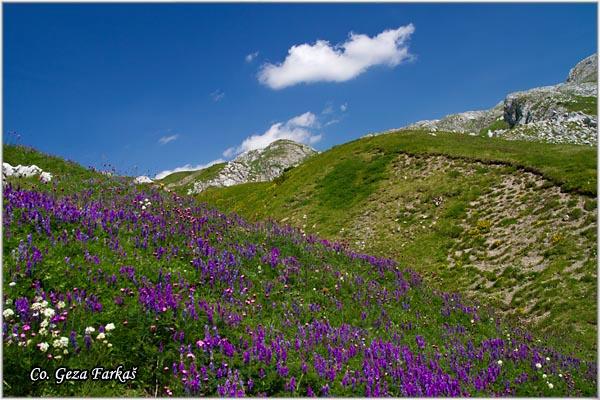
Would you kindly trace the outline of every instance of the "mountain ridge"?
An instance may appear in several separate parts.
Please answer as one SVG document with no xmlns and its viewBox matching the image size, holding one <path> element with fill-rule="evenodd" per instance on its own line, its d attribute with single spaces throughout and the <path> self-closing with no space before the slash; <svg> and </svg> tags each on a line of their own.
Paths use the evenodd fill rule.
<svg viewBox="0 0 600 400">
<path fill-rule="evenodd" d="M 475 135 L 481 135 L 501 137 L 508 140 L 537 140 L 552 143 L 568 143 L 595 146 L 597 142 L 597 54 L 593 54 L 576 64 L 570 71 L 565 82 L 554 85 L 541 87 L 510 93 L 495 106 L 487 110 L 469 111 L 448 115 L 440 119 L 418 121 L 401 128 L 390 130 L 385 133 L 402 129 L 410 130 L 423 129 L 432 132 L 443 131 Z"/>
<path fill-rule="evenodd" d="M 287 169 L 294 167 L 318 152 L 307 145 L 287 139 L 278 139 L 264 148 L 247 151 L 239 155 L 232 161 L 216 164 L 198 171 L 181 174 L 181 179 L 177 179 L 171 173 L 157 182 L 165 182 L 168 189 L 184 188 L 188 194 L 197 194 L 210 187 L 226 187 L 243 183 L 271 181 L 279 176 Z"/>
</svg>

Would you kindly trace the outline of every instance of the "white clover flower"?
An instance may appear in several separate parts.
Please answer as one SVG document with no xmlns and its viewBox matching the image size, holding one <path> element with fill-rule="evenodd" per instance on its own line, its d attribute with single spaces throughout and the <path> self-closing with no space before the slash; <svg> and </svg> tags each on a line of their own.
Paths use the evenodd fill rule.
<svg viewBox="0 0 600 400">
<path fill-rule="evenodd" d="M 550 361 L 550 357 L 546 357 L 546 359 L 545 357 L 546 361 Z"/>
<path fill-rule="evenodd" d="M 562 373 L 559 373 L 558 375 L 561 379 L 563 377 Z"/>
<path fill-rule="evenodd" d="M 13 304 L 13 300 L 9 298 L 8 298 L 5 303 L 6 305 L 10 305 L 9 306 Z"/>
<path fill-rule="evenodd" d="M 42 335 L 46 335 L 47 333 L 47 332 L 46 328 L 43 328 L 43 327 L 39 330 L 39 334 Z"/>
<path fill-rule="evenodd" d="M 31 309 L 35 311 L 37 311 L 41 309 L 42 308 L 41 303 L 37 302 L 35 302 L 31 305 Z"/>
<path fill-rule="evenodd" d="M 10 282 L 9 285 L 11 287 L 12 287 L 16 286 L 16 282 L 12 281 L 14 282 Z"/>
<path fill-rule="evenodd" d="M 42 311 L 43 315 L 49 318 L 53 317 L 55 315 L 55 311 L 53 309 L 49 308 L 46 309 Z"/>
<path fill-rule="evenodd" d="M 14 315 L 14 311 L 12 309 L 8 308 L 4 310 L 3 313 L 4 318 L 8 319 Z"/>
<path fill-rule="evenodd" d="M 111 331 L 115 329 L 115 327 L 114 323 L 110 323 L 105 326 L 105 329 L 108 333 L 108 331 Z"/>
<path fill-rule="evenodd" d="M 498 365 L 502 366 L 503 362 L 502 360 L 498 360 L 497 363 Z"/>
<path fill-rule="evenodd" d="M 543 374 L 542 377 L 544 379 L 548 378 L 547 377 L 547 374 Z"/>
<path fill-rule="evenodd" d="M 56 305 L 57 310 L 58 309 L 61 309 L 65 307 L 66 305 L 67 304 L 63 301 L 59 301 Z"/>
<path fill-rule="evenodd" d="M 107 346 L 107 347 L 111 348 L 113 346 L 112 343 L 108 343 Z"/>
<path fill-rule="evenodd" d="M 142 210 L 146 210 L 146 206 L 145 205 L 141 207 Z"/>
<path fill-rule="evenodd" d="M 470 320 L 471 324 L 474 324 L 475 320 L 474 322 L 474 319 L 472 319 Z"/>
<path fill-rule="evenodd" d="M 548 384 L 549 389 L 553 389 L 554 385 L 552 383 L 548 382 L 547 384 Z"/>
<path fill-rule="evenodd" d="M 105 338 L 105 334 L 102 332 L 98 334 L 97 337 L 98 340 L 101 340 Z"/>
<path fill-rule="evenodd" d="M 537 369 L 541 369 L 542 366 L 541 363 L 537 362 L 539 363 L 536 363 L 535 365 Z"/>
<path fill-rule="evenodd" d="M 47 321 L 49 320 L 45 319 L 40 323 L 40 327 L 42 328 L 46 328 L 47 327 L 49 322 Z"/>
<path fill-rule="evenodd" d="M 41 306 L 44 308 L 46 308 L 48 305 L 48 301 L 44 300 L 41 302 Z"/>
<path fill-rule="evenodd" d="M 85 328 L 85 333 L 86 335 L 90 335 L 91 333 L 95 332 L 95 328 L 91 326 Z"/>
<path fill-rule="evenodd" d="M 64 349 L 63 352 L 63 354 L 67 355 L 68 353 L 69 355 L 69 351 L 66 349 Z"/>
<path fill-rule="evenodd" d="M 40 351 L 45 352 L 48 350 L 49 346 L 50 345 L 46 342 L 42 342 L 38 344 Z"/>
</svg>

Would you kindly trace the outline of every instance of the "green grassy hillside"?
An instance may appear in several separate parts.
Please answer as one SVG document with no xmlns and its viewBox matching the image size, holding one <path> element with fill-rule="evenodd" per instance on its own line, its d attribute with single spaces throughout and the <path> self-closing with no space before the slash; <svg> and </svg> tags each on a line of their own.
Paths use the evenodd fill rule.
<svg viewBox="0 0 600 400">
<path fill-rule="evenodd" d="M 198 198 L 220 208 L 254 219 L 271 218 L 300 227 L 305 231 L 349 242 L 353 247 L 380 255 L 390 256 L 424 274 L 428 280 L 440 288 L 457 290 L 499 307 L 513 318 L 528 322 L 545 333 L 568 328 L 570 337 L 583 342 L 587 352 L 595 354 L 596 342 L 596 151 L 591 147 L 508 141 L 463 135 L 438 133 L 434 136 L 420 132 L 403 132 L 365 138 L 335 147 L 310 159 L 272 182 L 205 190 Z"/>
<path fill-rule="evenodd" d="M 25 148 L 4 149 L 8 161 L 37 165 L 58 176 L 50 184 L 16 178 L 3 183 L 3 393 L 8 396 L 77 397 L 232 397 L 385 396 L 400 397 L 597 396 L 596 355 L 576 357 L 587 350 L 564 329 L 559 335 L 540 335 L 504 319 L 492 308 L 430 285 L 411 266 L 427 272 L 445 243 L 440 233 L 451 233 L 475 218 L 474 233 L 457 237 L 467 238 L 495 232 L 496 221 L 502 215 L 506 185 L 519 196 L 535 196 L 539 188 L 554 195 L 554 186 L 544 187 L 535 175 L 519 174 L 514 167 L 422 155 L 345 152 L 337 161 L 321 170 L 310 193 L 298 192 L 306 201 L 287 213 L 307 230 L 317 214 L 297 214 L 312 209 L 326 219 L 328 209 L 343 221 L 354 216 L 353 232 L 370 245 L 377 242 L 366 230 L 380 231 L 386 210 L 393 209 L 396 220 L 424 242 L 397 251 L 420 262 L 396 261 L 377 257 L 268 221 L 253 223 L 199 204 L 193 197 L 168 193 L 155 185 L 134 185 L 131 178 L 109 177 Z M 587 200 L 568 207 L 583 209 L 578 216 L 570 211 L 571 221 L 586 220 L 591 212 Z M 473 214 L 472 202 L 485 201 L 494 214 L 484 218 Z M 301 166 L 274 184 L 284 186 L 300 178 Z M 552 252 L 569 252 L 567 237 L 552 238 L 558 245 Z M 48 378 L 31 382 L 31 373 L 36 367 L 48 372 Z M 506 229 L 523 223 L 505 218 L 497 223 Z M 87 374 L 85 381 L 65 373 L 65 368 Z M 491 190 L 477 189 L 476 184 L 498 183 Z M 519 277 L 518 272 L 507 270 L 503 279 Z M 439 226 L 455 217 L 458 227 Z M 537 205 L 554 204 L 533 197 Z M 455 259 L 454 268 L 468 275 Z M 573 305 L 594 304 L 590 298 Z M 534 210 L 543 218 L 547 210 Z M 573 314 L 587 317 L 578 308 Z M 562 296 L 575 293 L 570 287 Z"/>
<path fill-rule="evenodd" d="M 188 189 L 192 187 L 194 182 L 199 181 L 207 181 L 215 178 L 226 165 L 226 163 L 218 163 L 209 167 L 195 171 L 184 171 L 173 173 L 157 181 L 158 183 L 163 184 L 168 188 L 173 189 L 179 192 L 186 193 Z"/>
<path fill-rule="evenodd" d="M 51 173 L 53 177 L 51 182 L 47 184 L 42 184 L 37 176 L 31 177 L 26 179 L 9 177 L 8 182 L 27 188 L 34 188 L 44 191 L 52 191 L 64 193 L 68 193 L 86 189 L 90 189 L 100 183 L 104 184 L 113 180 L 109 177 L 92 169 L 84 167 L 74 162 L 66 160 L 62 158 L 46 154 L 30 147 L 19 145 L 15 145 L 3 144 L 3 162 L 11 164 L 13 167 L 19 165 L 36 165 L 46 172 Z"/>
</svg>

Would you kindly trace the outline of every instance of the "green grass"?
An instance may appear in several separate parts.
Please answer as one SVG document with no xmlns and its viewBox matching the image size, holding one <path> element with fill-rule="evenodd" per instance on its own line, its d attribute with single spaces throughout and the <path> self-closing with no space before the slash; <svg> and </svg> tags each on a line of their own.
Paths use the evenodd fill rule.
<svg viewBox="0 0 600 400">
<path fill-rule="evenodd" d="M 43 153 L 30 147 L 19 145 L 3 144 L 3 162 L 7 162 L 13 166 L 22 165 L 36 165 L 46 172 L 50 172 L 53 176 L 52 181 L 48 184 L 42 184 L 37 176 L 24 179 L 20 178 L 16 179 L 11 177 L 7 178 L 9 182 L 22 186 L 33 188 L 37 190 L 50 191 L 50 190 L 67 193 L 78 191 L 85 189 L 91 189 L 100 182 L 107 183 L 111 178 L 98 172 L 71 161 Z"/>
<path fill-rule="evenodd" d="M 272 218 L 301 227 L 308 232 L 348 241 L 355 247 L 358 241 L 366 241 L 366 251 L 395 258 L 403 265 L 410 266 L 422 273 L 433 283 L 442 288 L 462 291 L 482 275 L 476 269 L 457 266 L 449 269 L 446 257 L 453 252 L 457 239 L 464 239 L 476 248 L 484 248 L 484 238 L 491 228 L 487 225 L 478 228 L 477 221 L 486 217 L 473 215 L 472 233 L 460 227 L 460 221 L 465 218 L 469 203 L 500 183 L 503 175 L 526 171 L 533 172 L 548 180 L 538 191 L 557 185 L 569 193 L 590 196 L 585 210 L 594 210 L 596 205 L 591 196 L 596 196 L 596 151 L 592 147 L 509 141 L 464 135 L 439 133 L 435 137 L 421 132 L 401 132 L 360 139 L 331 149 L 311 158 L 273 182 L 243 184 L 227 188 L 211 188 L 196 197 L 224 210 L 234 211 L 250 219 Z M 566 303 L 574 313 L 559 307 L 551 311 L 552 321 L 539 325 L 544 332 L 563 329 L 564 322 L 578 327 L 570 332 L 573 338 L 583 343 L 587 353 L 594 353 L 596 346 L 596 329 L 586 321 L 595 321 L 596 304 L 572 295 L 572 299 L 563 299 L 558 290 L 541 294 L 542 298 L 530 288 L 519 294 L 523 301 L 545 301 L 549 304 Z M 484 165 L 475 167 L 475 173 L 468 176 L 457 170 L 437 170 L 427 177 L 409 176 L 404 180 L 402 174 L 426 169 L 434 155 L 443 155 L 465 165 L 478 161 Z M 580 250 L 567 243 L 548 249 L 547 254 L 554 261 L 548 268 L 548 276 L 559 273 L 568 265 L 568 259 Z M 499 291 L 508 289 L 516 281 L 503 278 L 489 294 L 475 293 L 476 298 L 501 306 Z M 593 296 L 597 285 L 588 279 L 570 284 L 564 290 Z M 413 166 L 393 165 L 395 158 L 407 153 L 416 157 Z M 516 223 L 515 218 L 504 218 L 497 226 L 508 227 Z M 389 188 L 392 171 L 400 176 L 400 182 Z M 534 287 L 542 287 L 544 281 L 541 276 L 533 280 Z M 420 203 L 418 210 L 404 209 L 405 204 Z M 543 209 L 556 209 L 557 203 L 539 204 Z M 445 201 L 436 207 L 433 200 L 440 197 Z M 515 310 L 510 313 L 516 318 L 524 317 Z M 525 216 L 535 213 L 533 208 L 525 211 Z M 469 264 L 469 255 L 464 255 L 465 265 Z M 596 242 L 593 234 L 585 240 Z M 589 264 L 585 270 L 595 273 Z M 574 315 L 580 316 L 580 321 L 575 321 Z M 426 213 L 427 219 L 419 219 Z"/>
<path fill-rule="evenodd" d="M 597 115 L 597 107 L 598 109 L 597 97 L 589 96 L 590 97 L 580 96 L 574 96 L 574 101 L 559 103 L 562 105 L 570 112 L 583 112 L 589 115 Z"/>
<path fill-rule="evenodd" d="M 183 186 L 188 186 L 192 183 L 196 181 L 207 181 L 212 179 L 216 177 L 223 168 L 225 167 L 226 163 L 218 163 L 208 167 L 200 170 L 194 171 L 183 171 L 177 172 L 170 174 L 163 178 L 158 181 L 161 183 L 167 185 L 172 184 L 176 184 L 180 183 L 184 178 L 188 182 Z"/>
<path fill-rule="evenodd" d="M 491 124 L 484 128 L 479 131 L 480 135 L 487 136 L 488 131 L 492 131 L 504 129 L 509 129 L 510 127 L 508 123 L 502 119 L 492 122 Z"/>
</svg>

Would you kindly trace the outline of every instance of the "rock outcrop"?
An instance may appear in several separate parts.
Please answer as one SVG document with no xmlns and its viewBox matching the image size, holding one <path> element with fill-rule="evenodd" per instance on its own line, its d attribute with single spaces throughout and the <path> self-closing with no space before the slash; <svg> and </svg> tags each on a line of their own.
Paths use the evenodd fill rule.
<svg viewBox="0 0 600 400">
<path fill-rule="evenodd" d="M 134 179 L 134 183 L 139 184 L 153 183 L 153 180 L 147 176 L 141 175 L 143 176 L 139 176 Z"/>
<path fill-rule="evenodd" d="M 39 175 L 39 179 L 44 183 L 48 183 L 52 180 L 53 176 L 50 172 L 44 172 L 41 168 L 35 165 L 25 166 L 27 165 L 18 165 L 13 167 L 10 163 L 3 162 L 2 169 L 2 173 L 3 181 L 8 177 L 24 178 L 28 178 L 34 176 Z"/>
<path fill-rule="evenodd" d="M 257 182 L 270 181 L 281 175 L 286 169 L 297 165 L 309 157 L 317 152 L 309 146 L 292 141 L 282 139 L 272 143 L 264 149 L 252 150 L 239 155 L 236 159 L 227 163 L 215 177 L 205 181 L 201 180 L 194 182 L 193 186 L 187 193 L 192 194 L 199 193 L 209 187 L 225 187 L 248 182 Z"/>
<path fill-rule="evenodd" d="M 501 137 L 512 140 L 536 140 L 554 143 L 570 143 L 596 146 L 597 140 L 597 55 L 595 54 L 578 63 L 570 72 L 566 82 L 551 86 L 541 87 L 509 94 L 504 100 L 490 110 L 472 111 L 450 115 L 438 120 L 420 121 L 400 129 L 424 129 L 431 132 L 442 131 Z"/>
<path fill-rule="evenodd" d="M 597 62 L 597 54 L 594 54 L 579 62 L 576 66 L 570 70 L 567 80 L 567 83 L 576 83 L 597 82 L 597 71 L 598 67 Z"/>
</svg>

